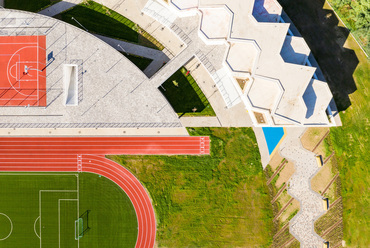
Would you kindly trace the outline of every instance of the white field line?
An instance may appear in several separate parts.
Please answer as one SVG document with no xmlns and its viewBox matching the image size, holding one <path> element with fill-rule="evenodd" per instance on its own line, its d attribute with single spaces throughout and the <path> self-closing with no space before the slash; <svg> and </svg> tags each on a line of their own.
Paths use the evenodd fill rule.
<svg viewBox="0 0 370 248">
<path fill-rule="evenodd" d="M 58 236 L 59 248 L 60 248 L 60 202 L 63 201 L 77 201 L 77 206 L 78 204 L 78 199 L 58 199 Z M 76 230 L 75 231 L 76 233 Z"/>
<path fill-rule="evenodd" d="M 2 175 L 23 175 L 27 176 L 32 175 L 45 175 L 52 176 L 69 175 L 73 175 L 77 176 L 78 174 L 73 173 L 67 174 L 63 173 L 65 174 L 47 173 L 22 173 L 24 172 L 16 173 L 10 173 L 4 172 L 6 173 L 0 173 L 0 177 Z"/>
<path fill-rule="evenodd" d="M 11 226 L 11 229 L 8 235 L 4 238 L 0 239 L 0 241 L 5 240 L 12 234 L 13 228 L 13 224 L 9 216 L 3 213 L 0 213 L 0 215 L 2 215 L 6 217 L 9 221 Z"/>
<path fill-rule="evenodd" d="M 77 192 L 77 190 L 39 190 L 39 209 L 40 225 L 40 248 L 42 248 L 42 213 L 41 215 L 42 207 L 41 203 L 42 201 L 42 192 Z M 54 173 L 53 175 L 55 175 Z"/>
<path fill-rule="evenodd" d="M 34 224 L 34 231 L 36 235 L 40 240 L 42 238 L 37 234 L 36 227 L 37 220 L 41 219 L 40 218 L 40 216 L 38 216 L 35 221 Z"/>
<path fill-rule="evenodd" d="M 78 219 L 80 215 L 79 210 L 79 176 L 78 174 L 76 175 L 77 179 L 77 219 Z M 79 240 L 81 239 L 78 239 L 78 248 L 79 248 Z"/>
</svg>

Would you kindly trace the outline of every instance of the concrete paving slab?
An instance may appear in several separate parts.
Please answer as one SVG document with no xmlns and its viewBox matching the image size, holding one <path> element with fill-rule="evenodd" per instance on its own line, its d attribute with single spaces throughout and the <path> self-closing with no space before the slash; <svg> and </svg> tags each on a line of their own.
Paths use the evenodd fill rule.
<svg viewBox="0 0 370 248">
<path fill-rule="evenodd" d="M 180 121 L 184 127 L 221 127 L 221 124 L 217 117 L 182 117 L 181 116 Z"/>
<path fill-rule="evenodd" d="M 48 16 L 54 16 L 75 6 L 76 5 L 80 4 L 82 1 L 83 0 L 64 0 L 62 1 L 57 3 L 37 13 Z"/>
<path fill-rule="evenodd" d="M 157 60 L 161 59 L 166 62 L 170 60 L 167 56 L 166 54 L 159 50 L 143 46 L 129 42 L 127 42 L 120 40 L 100 35 L 94 35 L 97 37 L 110 45 L 117 50 L 122 51 L 121 47 L 122 49 L 123 47 L 123 52 L 127 52 L 127 53 L 143 57 L 148 58 L 155 60 Z"/>
<path fill-rule="evenodd" d="M 261 158 L 261 162 L 263 167 L 264 170 L 270 161 L 270 157 L 267 144 L 266 141 L 263 131 L 261 127 L 253 127 L 253 130 L 255 134 L 258 145 Z"/>
</svg>

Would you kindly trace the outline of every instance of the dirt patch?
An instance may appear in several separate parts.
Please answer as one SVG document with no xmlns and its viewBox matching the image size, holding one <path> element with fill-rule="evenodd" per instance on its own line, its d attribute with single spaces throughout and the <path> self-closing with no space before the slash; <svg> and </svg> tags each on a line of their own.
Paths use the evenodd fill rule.
<svg viewBox="0 0 370 248">
<path fill-rule="evenodd" d="M 339 179 L 337 178 L 338 179 L 334 181 L 328 189 L 323 196 L 329 199 L 329 204 L 331 204 L 340 196 L 337 193 L 337 183 Z"/>
<path fill-rule="evenodd" d="M 279 165 L 280 165 L 284 158 L 280 156 L 281 155 L 276 152 L 271 159 L 269 163 L 273 172 L 275 172 L 275 171 Z"/>
<path fill-rule="evenodd" d="M 323 160 L 325 160 L 327 152 L 326 145 L 325 147 L 324 140 L 315 150 L 314 152 L 316 153 L 314 154 L 321 155 Z"/>
<path fill-rule="evenodd" d="M 304 148 L 310 151 L 312 151 L 314 148 L 318 143 L 324 136 L 329 129 L 330 128 L 308 128 L 304 134 L 301 139 L 302 144 Z"/>
<path fill-rule="evenodd" d="M 287 204 L 292 197 L 292 196 L 289 195 L 287 191 L 288 190 L 284 190 L 279 197 L 278 196 L 277 202 L 279 202 L 280 206 L 279 211 Z"/>
<path fill-rule="evenodd" d="M 284 167 L 278 174 L 278 178 L 275 184 L 277 188 L 281 188 L 279 187 L 285 182 L 287 182 L 294 173 L 295 172 L 295 168 L 293 162 L 289 161 Z"/>
<path fill-rule="evenodd" d="M 321 168 L 319 172 L 312 178 L 311 183 L 311 188 L 315 191 L 321 194 L 322 192 L 334 176 L 332 172 L 332 166 L 331 162 L 329 162 Z"/>
<path fill-rule="evenodd" d="M 293 218 L 295 214 L 299 211 L 300 204 L 299 203 L 295 198 L 281 215 L 280 215 L 279 219 L 282 223 L 286 223 L 284 222 L 288 221 Z"/>
</svg>

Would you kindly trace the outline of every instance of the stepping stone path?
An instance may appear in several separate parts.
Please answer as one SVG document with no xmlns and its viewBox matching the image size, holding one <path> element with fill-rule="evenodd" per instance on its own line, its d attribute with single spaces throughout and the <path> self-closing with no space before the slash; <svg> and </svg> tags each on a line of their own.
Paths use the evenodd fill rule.
<svg viewBox="0 0 370 248">
<path fill-rule="evenodd" d="M 280 154 L 287 159 L 294 162 L 296 171 L 288 182 L 288 193 L 300 202 L 300 210 L 296 216 L 290 221 L 290 233 L 301 242 L 301 248 L 322 247 L 324 241 L 314 230 L 314 223 L 324 212 L 322 202 L 322 197 L 317 193 L 312 190 L 310 182 L 312 178 L 319 170 L 319 168 L 316 161 L 315 154 L 303 148 L 300 139 L 300 137 L 306 129 L 302 128 L 286 128 L 287 135 L 280 147 Z"/>
</svg>

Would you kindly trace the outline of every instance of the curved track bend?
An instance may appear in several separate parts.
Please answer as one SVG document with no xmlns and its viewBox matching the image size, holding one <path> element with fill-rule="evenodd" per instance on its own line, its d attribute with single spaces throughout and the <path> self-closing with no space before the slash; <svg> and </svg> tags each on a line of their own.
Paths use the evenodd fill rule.
<svg viewBox="0 0 370 248">
<path fill-rule="evenodd" d="M 154 247 L 156 231 L 156 223 L 154 209 L 149 196 L 145 189 L 138 179 L 126 169 L 120 165 L 104 157 L 104 155 L 111 154 L 140 154 L 144 155 L 163 154 L 171 155 L 180 154 L 200 155 L 210 153 L 210 142 L 209 137 L 91 137 L 74 137 L 70 138 L 60 137 L 51 138 L 39 137 L 31 138 L 0 138 L 0 171 L 37 172 L 88 172 L 98 174 L 108 178 L 117 184 L 127 194 L 131 201 L 137 214 L 138 226 L 138 236 L 135 248 L 141 248 Z"/>
</svg>

